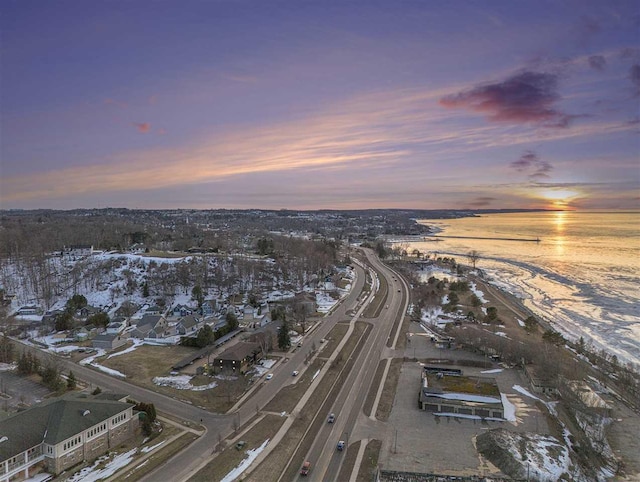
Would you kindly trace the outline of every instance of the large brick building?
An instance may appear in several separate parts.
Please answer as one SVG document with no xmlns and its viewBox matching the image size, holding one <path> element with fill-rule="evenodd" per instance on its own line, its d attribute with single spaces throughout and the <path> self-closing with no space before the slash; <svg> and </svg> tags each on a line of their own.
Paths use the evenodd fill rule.
<svg viewBox="0 0 640 482">
<path fill-rule="evenodd" d="M 83 461 L 88 461 L 96 458 L 115 446 L 133 436 L 139 422 L 133 413 L 133 404 L 117 401 L 72 397 L 63 397 L 39 404 L 25 411 L 15 414 L 0 422 L 0 482 L 14 481 L 29 477 L 36 467 L 41 467 L 49 473 L 56 474 Z"/>
</svg>

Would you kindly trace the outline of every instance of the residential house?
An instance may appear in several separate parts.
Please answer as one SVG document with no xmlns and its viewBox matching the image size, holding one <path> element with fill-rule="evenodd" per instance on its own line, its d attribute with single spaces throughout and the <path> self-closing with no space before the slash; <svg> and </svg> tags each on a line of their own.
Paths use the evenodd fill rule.
<svg viewBox="0 0 640 482">
<path fill-rule="evenodd" d="M 145 316 L 148 315 L 159 315 L 163 314 L 164 310 L 161 306 L 157 305 L 152 305 L 154 306 L 150 306 L 144 311 Z"/>
<path fill-rule="evenodd" d="M 132 315 L 138 311 L 139 307 L 138 305 L 130 301 L 126 300 L 121 305 L 114 313 L 116 317 L 128 317 Z"/>
<path fill-rule="evenodd" d="M 120 317 L 116 318 L 109 323 L 106 328 L 106 334 L 117 334 L 122 333 L 127 326 L 127 322 L 125 318 Z"/>
<path fill-rule="evenodd" d="M 128 338 L 119 334 L 101 334 L 94 337 L 92 343 L 93 348 L 99 349 L 103 349 L 107 351 L 111 351 L 127 343 Z"/>
<path fill-rule="evenodd" d="M 294 297 L 293 302 L 295 304 L 301 305 L 304 310 L 307 314 L 312 314 L 316 313 L 317 309 L 316 297 L 315 293 L 311 292 L 301 291 L 303 292 L 296 293 Z"/>
<path fill-rule="evenodd" d="M 146 338 L 156 338 L 163 337 L 168 334 L 168 323 L 164 316 L 158 315 L 144 315 L 143 318 L 137 321 L 135 329 L 130 332 L 132 337 L 143 339 Z"/>
<path fill-rule="evenodd" d="M 95 337 L 98 333 L 98 329 L 92 325 L 88 325 L 86 326 L 82 326 L 74 331 L 73 336 L 76 341 L 85 341 Z"/>
<path fill-rule="evenodd" d="M 177 334 L 184 336 L 188 336 L 194 334 L 201 328 L 202 324 L 201 320 L 193 315 L 189 315 L 184 317 L 179 320 L 175 327 Z"/>
<path fill-rule="evenodd" d="M 202 305 L 201 310 L 203 317 L 208 317 L 213 316 L 216 310 L 216 301 L 214 300 L 205 300 Z"/>
<path fill-rule="evenodd" d="M 102 310 L 96 307 L 94 307 L 90 305 L 86 305 L 77 311 L 76 314 L 79 318 L 84 319 L 86 319 L 92 316 L 101 312 Z"/>
<path fill-rule="evenodd" d="M 258 361 L 262 358 L 262 351 L 258 343 L 248 342 L 238 342 L 214 358 L 213 365 L 214 370 L 218 372 L 229 372 L 239 374 L 244 374 Z"/>
<path fill-rule="evenodd" d="M 64 397 L 46 401 L 27 410 L 20 412 L 0 421 L 0 482 L 7 482 L 28 478 L 41 468 L 52 474 L 56 475 L 70 467 L 84 461 L 90 461 L 119 445 L 133 436 L 138 423 L 133 411 L 134 405 L 117 401 L 86 399 L 75 397 Z"/>
<path fill-rule="evenodd" d="M 15 315 L 19 316 L 34 315 L 38 315 L 42 314 L 42 309 L 39 307 L 35 305 L 29 305 L 19 308 L 15 313 Z"/>
<path fill-rule="evenodd" d="M 193 310 L 186 305 L 180 304 L 179 304 L 172 308 L 171 312 L 171 316 L 178 317 L 184 317 L 193 313 Z"/>
<path fill-rule="evenodd" d="M 62 256 L 67 258 L 74 259 L 84 258 L 93 254 L 93 245 L 73 245 L 75 246 L 64 247 L 62 252 Z"/>
<path fill-rule="evenodd" d="M 254 319 L 258 310 L 258 309 L 248 304 L 243 307 L 243 316 L 244 320 L 250 321 Z"/>
</svg>

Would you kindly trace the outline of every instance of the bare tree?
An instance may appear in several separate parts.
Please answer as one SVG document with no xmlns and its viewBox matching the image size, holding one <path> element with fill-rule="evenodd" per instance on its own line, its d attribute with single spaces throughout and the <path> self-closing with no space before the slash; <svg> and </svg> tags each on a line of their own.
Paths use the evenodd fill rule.
<svg viewBox="0 0 640 482">
<path fill-rule="evenodd" d="M 467 257 L 471 263 L 474 270 L 476 269 L 476 264 L 478 260 L 480 257 L 480 253 L 476 250 L 471 250 L 467 255 Z"/>
</svg>

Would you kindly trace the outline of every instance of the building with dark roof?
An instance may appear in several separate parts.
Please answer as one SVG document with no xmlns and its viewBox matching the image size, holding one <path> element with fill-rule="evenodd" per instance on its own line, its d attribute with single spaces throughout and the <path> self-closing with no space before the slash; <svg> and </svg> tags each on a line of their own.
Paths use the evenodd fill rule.
<svg viewBox="0 0 640 482">
<path fill-rule="evenodd" d="M 419 396 L 419 405 L 422 410 L 454 416 L 473 416 L 481 418 L 503 419 L 504 415 L 503 401 L 495 379 L 490 378 L 461 376 L 462 374 L 441 371 L 434 373 L 430 371 L 430 367 L 425 367 L 422 374 L 422 381 Z"/>
<path fill-rule="evenodd" d="M 262 358 L 262 351 L 258 343 L 246 342 L 238 342 L 217 356 L 213 362 L 213 368 L 218 372 L 232 372 L 238 374 L 243 374 L 258 361 Z"/>
<path fill-rule="evenodd" d="M 110 449 L 133 436 L 138 422 L 133 413 L 134 405 L 117 401 L 64 397 L 47 401 L 0 421 L 0 482 L 6 482 L 28 477 L 35 467 L 42 467 L 49 473 L 56 474 L 83 461 L 93 460 Z"/>
</svg>

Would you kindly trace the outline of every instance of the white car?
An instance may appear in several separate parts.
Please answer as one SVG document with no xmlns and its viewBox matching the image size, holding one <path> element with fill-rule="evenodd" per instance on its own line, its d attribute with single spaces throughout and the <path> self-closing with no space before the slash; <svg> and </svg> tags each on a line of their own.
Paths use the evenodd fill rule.
<svg viewBox="0 0 640 482">
<path fill-rule="evenodd" d="M 271 380 L 273 378 L 273 374 L 271 373 L 270 373 L 266 375 L 266 380 Z"/>
<path fill-rule="evenodd" d="M 297 376 L 299 373 L 300 372 L 296 370 L 292 372 L 292 376 Z"/>
</svg>

